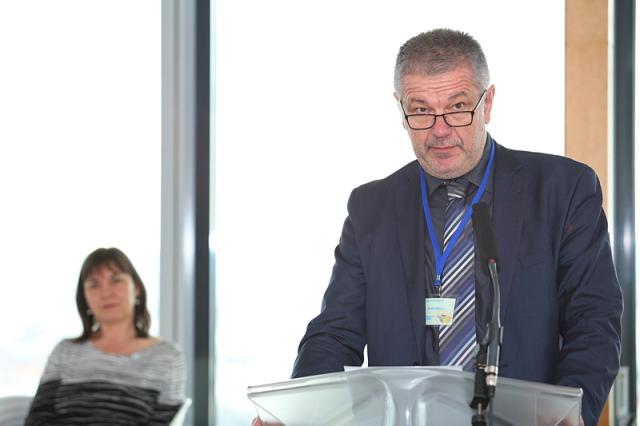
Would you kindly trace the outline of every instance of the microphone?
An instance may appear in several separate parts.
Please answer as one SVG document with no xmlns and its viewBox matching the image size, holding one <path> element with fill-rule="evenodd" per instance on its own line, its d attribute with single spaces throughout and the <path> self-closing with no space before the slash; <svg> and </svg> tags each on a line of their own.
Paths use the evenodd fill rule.
<svg viewBox="0 0 640 426">
<path fill-rule="evenodd" d="M 479 252 L 483 263 L 487 264 L 491 261 L 497 264 L 498 260 L 497 255 L 497 249 L 495 241 L 490 217 L 489 206 L 486 202 L 481 202 L 473 205 L 473 226 L 477 241 Z"/>
<path fill-rule="evenodd" d="M 473 225 L 476 236 L 477 244 L 481 258 L 483 264 L 487 265 L 492 284 L 493 292 L 493 298 L 492 317 L 490 323 L 488 324 L 485 336 L 481 345 L 485 345 L 486 349 L 486 365 L 484 370 L 487 389 L 489 394 L 489 399 L 494 396 L 497 383 L 500 352 L 500 348 L 502 344 L 502 335 L 503 329 L 500 323 L 500 292 L 497 267 L 498 258 L 497 253 L 497 249 L 490 217 L 490 209 L 488 204 L 484 202 L 480 202 L 473 206 Z"/>
</svg>

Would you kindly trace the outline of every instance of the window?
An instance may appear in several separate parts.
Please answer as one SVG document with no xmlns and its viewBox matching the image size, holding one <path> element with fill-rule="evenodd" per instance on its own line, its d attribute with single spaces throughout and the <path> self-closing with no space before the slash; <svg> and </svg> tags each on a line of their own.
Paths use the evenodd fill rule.
<svg viewBox="0 0 640 426">
<path fill-rule="evenodd" d="M 130 257 L 147 287 L 153 334 L 157 334 L 159 320 L 160 194 L 160 98 L 160 3 L 153 1 L 92 1 L 72 0 L 63 2 L 39 1 L 26 2 L 0 2 L 0 37 L 7 42 L 0 47 L 4 65 L 0 70 L 0 170 L 2 209 L 0 216 L 0 261 L 3 272 L 0 317 L 3 338 L 0 345 L 0 396 L 34 394 L 48 355 L 58 340 L 79 335 L 81 327 L 75 305 L 75 290 L 82 260 L 94 249 L 103 246 L 118 246 Z"/>
</svg>

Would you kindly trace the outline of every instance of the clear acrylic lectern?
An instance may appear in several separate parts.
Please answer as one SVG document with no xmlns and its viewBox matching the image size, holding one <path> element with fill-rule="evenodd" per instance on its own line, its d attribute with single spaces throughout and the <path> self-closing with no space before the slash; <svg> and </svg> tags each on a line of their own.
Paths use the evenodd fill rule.
<svg viewBox="0 0 640 426">
<path fill-rule="evenodd" d="M 270 425 L 301 426 L 324 425 L 395 426 L 470 425 L 473 412 L 469 406 L 473 394 L 474 374 L 438 367 L 373 367 L 296 379 L 279 383 L 248 387 L 248 396 L 255 406 L 262 421 Z M 508 425 L 527 426 L 548 425 L 579 426 L 582 389 L 549 385 L 500 377 L 493 404 L 493 422 L 495 426 Z"/>
</svg>

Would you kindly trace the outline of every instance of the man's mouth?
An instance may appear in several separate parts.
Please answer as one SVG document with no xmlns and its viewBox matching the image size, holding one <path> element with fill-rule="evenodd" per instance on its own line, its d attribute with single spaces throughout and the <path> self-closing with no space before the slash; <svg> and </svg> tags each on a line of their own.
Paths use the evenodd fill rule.
<svg viewBox="0 0 640 426">
<path fill-rule="evenodd" d="M 457 146 L 453 145 L 449 145 L 447 146 L 430 146 L 429 145 L 428 150 L 435 154 L 448 154 L 452 152 Z"/>
</svg>

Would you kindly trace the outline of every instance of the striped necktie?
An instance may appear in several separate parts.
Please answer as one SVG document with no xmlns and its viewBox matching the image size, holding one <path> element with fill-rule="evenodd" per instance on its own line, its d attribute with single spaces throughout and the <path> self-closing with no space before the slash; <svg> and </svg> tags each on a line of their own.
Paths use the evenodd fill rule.
<svg viewBox="0 0 640 426">
<path fill-rule="evenodd" d="M 444 266 L 442 277 L 442 297 L 452 297 L 456 299 L 453 325 L 439 328 L 440 365 L 462 366 L 465 371 L 473 371 L 473 361 L 476 343 L 475 306 L 474 265 L 474 243 L 472 221 L 469 220 L 458 240 L 455 244 Z M 464 179 L 446 182 L 448 197 L 448 202 L 445 213 L 443 251 L 447 246 L 460 223 L 467 207 L 466 196 L 468 181 Z"/>
</svg>

